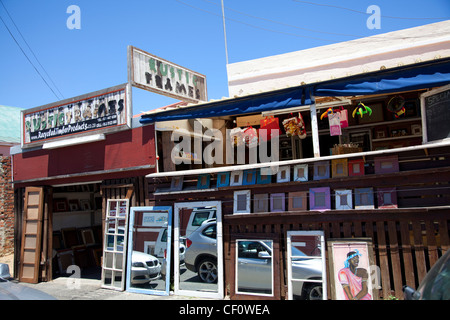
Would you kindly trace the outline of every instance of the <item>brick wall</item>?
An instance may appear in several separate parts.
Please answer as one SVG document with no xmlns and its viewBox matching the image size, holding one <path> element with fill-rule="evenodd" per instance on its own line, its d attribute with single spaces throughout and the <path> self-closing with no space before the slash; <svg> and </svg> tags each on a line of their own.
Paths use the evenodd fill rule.
<svg viewBox="0 0 450 320">
<path fill-rule="evenodd" d="M 0 257 L 14 252 L 14 191 L 12 186 L 11 167 L 11 157 L 0 156 Z"/>
</svg>

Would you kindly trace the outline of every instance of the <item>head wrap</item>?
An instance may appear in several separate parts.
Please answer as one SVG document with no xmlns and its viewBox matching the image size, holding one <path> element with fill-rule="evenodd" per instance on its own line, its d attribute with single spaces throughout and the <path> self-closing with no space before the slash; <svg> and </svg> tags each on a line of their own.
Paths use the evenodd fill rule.
<svg viewBox="0 0 450 320">
<path fill-rule="evenodd" d="M 345 268 L 349 268 L 349 260 L 350 260 L 356 256 L 362 256 L 356 248 L 355 250 L 348 253 L 347 258 L 344 263 L 345 267 Z"/>
</svg>

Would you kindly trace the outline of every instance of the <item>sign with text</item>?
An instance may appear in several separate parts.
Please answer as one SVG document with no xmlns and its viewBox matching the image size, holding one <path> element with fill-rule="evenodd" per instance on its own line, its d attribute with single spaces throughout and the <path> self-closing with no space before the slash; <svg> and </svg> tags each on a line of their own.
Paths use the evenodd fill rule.
<svg viewBox="0 0 450 320">
<path fill-rule="evenodd" d="M 128 92 L 126 83 L 119 86 L 113 87 L 99 91 L 50 104 L 35 108 L 22 111 L 22 147 L 28 147 L 41 145 L 45 142 L 77 136 L 118 131 L 131 128 L 131 108 L 127 103 L 127 98 Z"/>
<path fill-rule="evenodd" d="M 186 102 L 197 103 L 201 101 L 207 101 L 206 77 L 203 75 L 172 63 L 137 48 L 130 46 L 128 48 L 129 80 L 132 85 L 139 88 L 174 98 Z"/>
</svg>

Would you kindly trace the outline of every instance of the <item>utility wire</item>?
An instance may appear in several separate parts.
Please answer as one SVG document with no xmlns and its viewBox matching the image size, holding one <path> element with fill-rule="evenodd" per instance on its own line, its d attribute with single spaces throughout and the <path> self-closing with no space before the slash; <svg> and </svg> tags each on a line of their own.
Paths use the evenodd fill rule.
<svg viewBox="0 0 450 320">
<path fill-rule="evenodd" d="M 0 17 L 0 18 L 10 34 L 22 52 L 30 63 L 41 77 L 46 84 L 54 94 L 58 100 L 60 100 L 64 99 L 64 97 L 54 82 L 40 62 L 26 40 L 16 24 L 13 19 L 9 13 L 2 0 L 0 0 L 0 2 L 5 10 L 10 19 L 23 40 L 30 51 L 39 65 L 45 73 L 51 82 L 58 92 L 60 96 L 58 96 L 41 74 L 37 69 L 35 65 L 33 64 L 20 45 L 6 24 L 4 20 Z"/>
<path fill-rule="evenodd" d="M 313 5 L 326 7 L 335 8 L 352 12 L 367 15 L 367 12 L 357 10 L 340 6 L 326 4 L 322 4 L 309 1 L 293 0 L 292 1 L 299 3 L 301 3 Z M 429 17 L 416 17 L 418 18 L 410 17 L 400 17 L 394 16 L 380 15 L 381 17 L 386 18 L 394 19 L 411 20 L 446 20 L 450 19 L 450 17 L 441 17 L 437 18 Z"/>
</svg>

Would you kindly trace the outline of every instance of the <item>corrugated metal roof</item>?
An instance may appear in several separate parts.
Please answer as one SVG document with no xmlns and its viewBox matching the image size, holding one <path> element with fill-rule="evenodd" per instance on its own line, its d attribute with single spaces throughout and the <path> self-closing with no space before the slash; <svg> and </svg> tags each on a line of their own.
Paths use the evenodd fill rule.
<svg viewBox="0 0 450 320">
<path fill-rule="evenodd" d="M 0 142 L 15 143 L 20 143 L 21 136 L 20 131 L 21 110 L 24 110 L 20 108 L 0 105 Z"/>
</svg>

